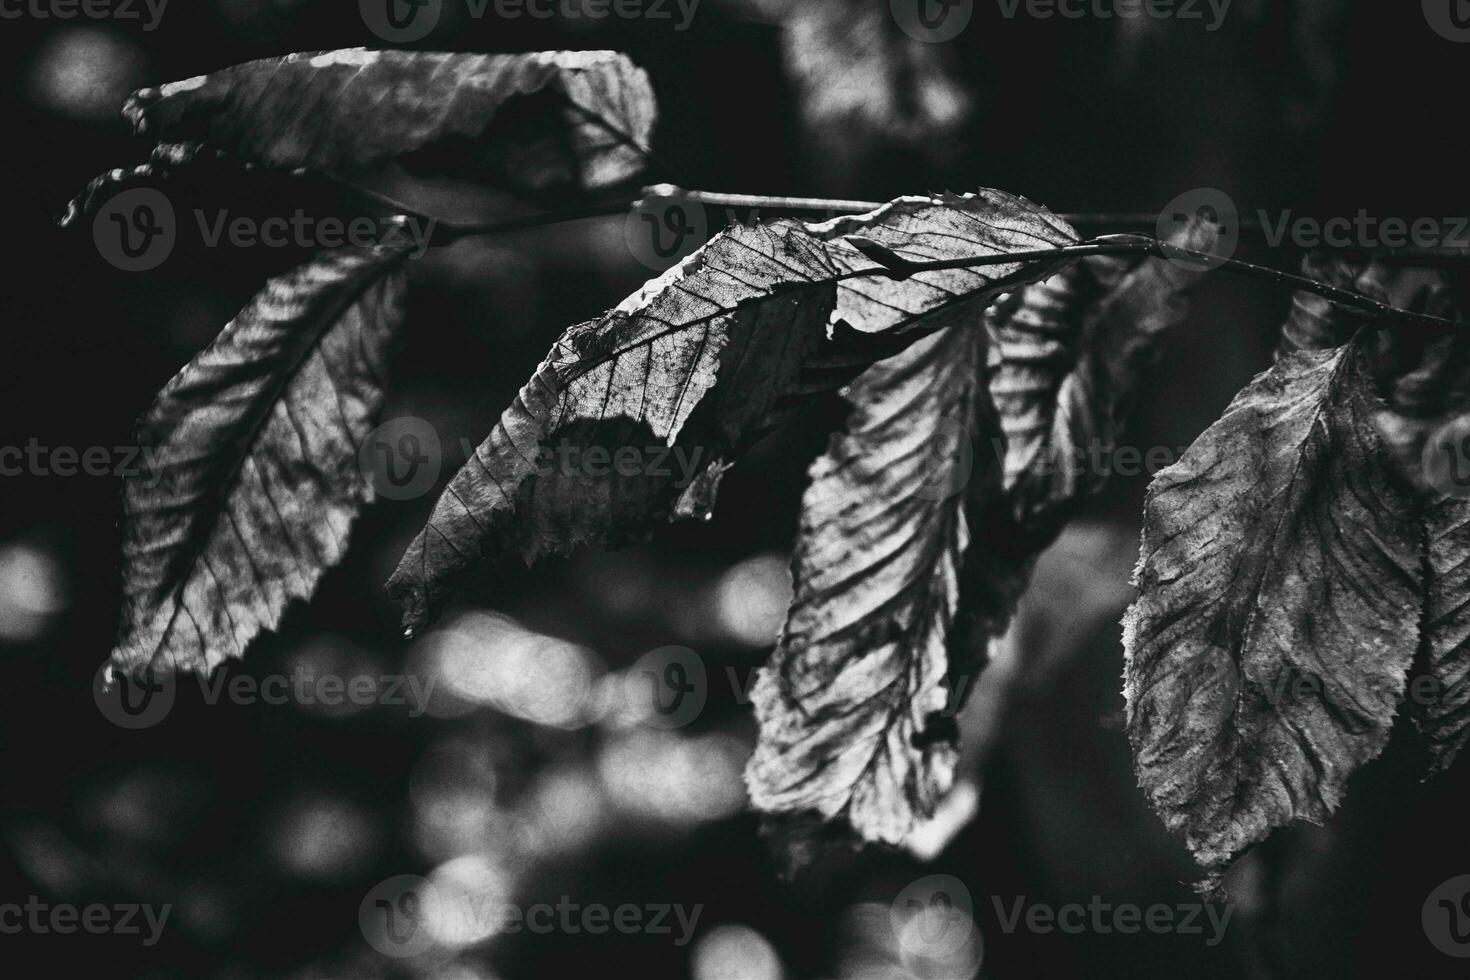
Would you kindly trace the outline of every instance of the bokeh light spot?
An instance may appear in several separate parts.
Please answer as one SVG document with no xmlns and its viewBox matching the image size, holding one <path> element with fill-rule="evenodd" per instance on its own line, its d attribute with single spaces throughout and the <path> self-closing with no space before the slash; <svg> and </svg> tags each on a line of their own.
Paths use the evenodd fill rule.
<svg viewBox="0 0 1470 980">
<path fill-rule="evenodd" d="M 715 619 L 725 639 L 749 647 L 769 646 L 775 643 L 791 602 L 792 590 L 788 559 L 781 555 L 769 554 L 752 557 L 740 562 L 726 572 L 715 585 L 714 600 Z"/>
<path fill-rule="evenodd" d="M 147 57 L 134 41 L 118 33 L 95 26 L 67 28 L 43 41 L 32 62 L 27 88 L 30 100 L 43 109 L 75 119 L 90 121 L 121 119 L 121 109 L 128 96 L 146 83 L 149 69 Z"/>
</svg>

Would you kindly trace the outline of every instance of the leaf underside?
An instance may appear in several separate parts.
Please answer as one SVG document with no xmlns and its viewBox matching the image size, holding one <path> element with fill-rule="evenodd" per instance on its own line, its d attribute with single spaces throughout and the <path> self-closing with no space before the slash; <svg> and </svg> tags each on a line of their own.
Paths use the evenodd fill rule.
<svg viewBox="0 0 1470 980">
<path fill-rule="evenodd" d="M 1370 335 L 1362 332 L 1341 348 L 1289 354 L 1248 386 L 1177 464 L 1161 472 L 1149 492 L 1136 584 L 1142 592 L 1125 619 L 1127 721 L 1140 782 L 1170 828 L 1181 829 L 1201 865 L 1217 873 L 1239 852 L 1294 818 L 1321 821 L 1338 804 L 1351 771 L 1383 750 L 1417 645 L 1424 576 L 1417 503 L 1407 484 L 1385 469 L 1373 417 L 1378 404 L 1365 351 Z"/>
<path fill-rule="evenodd" d="M 82 192 L 70 202 L 56 220 L 59 227 L 70 228 L 84 216 L 93 214 L 102 203 L 131 185 L 148 183 L 168 177 L 178 168 L 186 167 L 193 163 L 198 153 L 198 145 L 163 143 L 154 148 L 147 163 L 130 168 L 117 168 L 94 178 Z"/>
<path fill-rule="evenodd" d="M 240 657 L 257 633 L 276 628 L 290 600 L 310 597 L 322 572 L 341 559 L 355 514 L 373 493 L 359 467 L 358 451 L 380 408 L 387 363 L 398 341 L 404 313 L 403 248 L 332 250 L 268 284 L 230 325 L 165 387 L 138 425 L 137 440 L 148 463 L 143 473 L 126 478 L 124 492 L 123 567 L 124 601 L 113 665 L 128 671 L 157 666 L 208 672 L 229 657 Z"/>
<path fill-rule="evenodd" d="M 623 55 L 607 51 L 485 55 L 348 49 L 261 60 L 135 93 L 124 109 L 137 134 L 170 143 L 201 144 L 245 162 L 289 170 L 305 169 L 336 176 L 351 176 L 395 161 L 417 174 L 457 177 L 522 191 L 608 187 L 628 180 L 642 168 L 657 112 L 649 78 Z"/>
<path fill-rule="evenodd" d="M 1340 802 L 1348 775 L 1383 749 L 1400 704 L 1421 735 L 1430 774 L 1447 769 L 1470 736 L 1470 504 L 1429 480 L 1431 449 L 1463 454 L 1462 444 L 1434 446 L 1439 428 L 1470 408 L 1470 344 L 1461 329 L 1379 330 L 1369 315 L 1299 292 L 1283 330 L 1276 367 L 1256 379 L 1178 465 L 1161 473 L 1149 496 L 1137 583 L 1142 593 L 1125 620 L 1130 733 L 1140 780 L 1168 825 L 1181 831 L 1213 883 L 1236 854 L 1292 819 L 1321 820 Z M 1303 273 L 1399 307 L 1455 320 L 1457 312 L 1446 278 L 1435 271 L 1393 268 L 1374 262 L 1308 256 Z"/>
<path fill-rule="evenodd" d="M 976 544 L 967 556 L 961 581 L 960 623 L 951 650 L 951 688 L 971 692 L 992 640 L 1004 633 L 1029 579 L 1033 562 L 1106 481 L 1106 472 L 1093 470 L 1090 461 L 1111 451 L 1122 437 L 1134 394 L 1152 365 L 1161 339 L 1184 322 L 1201 273 L 1158 258 L 1135 262 L 1120 257 L 1094 256 L 1001 299 L 986 314 L 991 340 L 987 388 L 1002 430 L 994 454 L 1005 461 L 1000 486 L 992 492 L 974 488 L 969 508 Z M 1213 250 L 1219 229 L 1204 221 L 1194 221 L 1171 238 L 1169 243 L 1205 251 Z"/>
<path fill-rule="evenodd" d="M 1450 485 L 1460 492 L 1448 495 L 1426 478 L 1431 468 L 1449 461 L 1452 478 L 1464 464 L 1464 428 L 1440 429 L 1470 410 L 1470 338 L 1463 329 L 1445 328 L 1413 336 L 1387 329 L 1378 336 L 1380 388 L 1385 391 L 1385 405 L 1375 418 L 1380 435 L 1389 446 L 1396 470 L 1415 486 L 1421 499 L 1426 587 L 1419 654 L 1411 680 L 1415 694 L 1406 700 L 1406 709 L 1423 742 L 1429 776 L 1448 769 L 1470 738 L 1470 500 L 1464 499 L 1462 478 Z M 1438 270 L 1393 269 L 1376 262 L 1357 272 L 1354 287 L 1391 305 L 1462 321 L 1447 276 Z"/>
<path fill-rule="evenodd" d="M 854 407 L 847 426 L 813 468 L 794 563 L 796 598 L 772 662 L 759 676 L 754 699 L 761 735 L 746 776 L 752 799 L 776 832 L 811 815 L 840 824 L 853 839 L 897 843 L 930 814 L 954 778 L 954 714 L 972 684 L 988 640 L 1002 631 L 1027 580 L 1032 559 L 1050 541 L 1072 509 L 1099 484 L 1079 477 L 1073 450 L 1090 440 L 1114 440 L 1129 396 L 1160 334 L 1184 318 L 1186 297 L 1198 276 L 1160 261 L 1096 259 L 1019 290 L 992 307 L 961 304 L 938 335 L 872 367 L 843 393 Z M 810 847 L 810 833 L 771 834 L 792 868 Z M 1188 243 L 1208 248 L 1211 231 L 1193 228 Z"/>
<path fill-rule="evenodd" d="M 984 366 L 985 336 L 979 325 L 943 330 L 868 370 L 844 393 L 855 407 L 847 425 L 811 470 L 793 567 L 797 593 L 771 664 L 760 672 L 752 697 L 761 735 L 746 774 L 753 806 L 770 814 L 814 811 L 827 821 L 839 817 L 864 839 L 898 843 L 950 786 L 956 755 L 952 742 L 929 734 L 930 720 L 945 709 L 948 631 L 956 613 L 961 559 L 971 539 L 963 507 Z"/>
<path fill-rule="evenodd" d="M 755 439 L 812 397 L 837 391 L 870 365 L 968 312 L 973 320 L 995 290 L 1049 272 L 1042 263 L 1006 263 L 982 269 L 942 270 L 895 283 L 844 238 L 859 231 L 917 260 L 1019 251 L 1076 240 L 1070 230 L 1026 201 L 991 190 L 963 198 L 903 198 L 870 214 L 811 226 L 793 221 L 729 229 L 608 314 L 569 330 L 469 463 L 455 477 L 387 587 L 404 609 L 405 629 L 416 631 L 431 621 L 464 572 L 482 557 L 516 553 L 529 560 L 583 543 L 613 548 L 642 538 L 655 523 L 710 506 L 718 474 Z M 592 449 L 633 454 L 624 470 L 594 472 L 579 462 Z M 683 473 L 669 462 L 671 450 L 694 469 Z"/>
</svg>

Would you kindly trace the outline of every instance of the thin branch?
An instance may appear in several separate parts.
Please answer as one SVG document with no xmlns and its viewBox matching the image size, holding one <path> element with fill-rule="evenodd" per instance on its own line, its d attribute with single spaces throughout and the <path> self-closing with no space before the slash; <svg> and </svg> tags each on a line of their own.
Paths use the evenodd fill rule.
<svg viewBox="0 0 1470 980">
<path fill-rule="evenodd" d="M 920 272 L 1062 258 L 1080 258 L 1092 255 L 1144 255 L 1173 260 L 1188 257 L 1203 261 L 1205 267 L 1221 266 L 1296 289 L 1312 292 L 1332 301 L 1388 318 L 1459 329 L 1454 321 L 1393 307 L 1361 294 L 1286 271 L 1162 242 L 1138 234 L 1101 235 L 1087 242 L 1051 249 L 1022 251 L 920 263 L 908 260 L 883 246 L 859 236 L 850 236 L 847 241 L 882 266 L 882 270 L 865 270 L 842 277 L 849 278 L 882 273 L 901 279 Z M 703 206 L 746 207 L 768 206 L 772 209 L 842 211 L 874 210 L 870 202 L 687 192 L 668 184 L 645 188 L 643 196 L 632 202 L 617 201 L 573 210 L 534 215 L 487 224 L 467 224 L 435 219 L 434 244 L 443 244 L 460 237 L 534 227 L 584 218 L 615 214 L 660 197 Z M 378 192 L 344 181 L 342 186 L 406 217 L 429 218 Z M 1143 215 L 1105 215 L 1097 218 L 1145 220 Z M 1470 254 L 1456 249 L 1453 256 L 1470 258 Z M 1080 215 L 1064 216 L 1075 226 Z"/>
<path fill-rule="evenodd" d="M 655 199 L 675 200 L 702 206 L 724 208 L 747 208 L 786 212 L 797 211 L 835 214 L 868 212 L 884 206 L 880 203 L 855 200 L 827 199 L 716 193 L 700 191 L 686 191 L 672 184 L 661 184 L 644 188 L 644 196 L 639 203 L 646 203 Z"/>
<path fill-rule="evenodd" d="M 645 188 L 644 202 L 659 197 L 712 207 L 751 208 L 790 212 L 795 211 L 827 214 L 864 213 L 883 206 L 882 202 L 796 197 L 768 197 L 681 190 L 671 184 Z M 1470 259 L 1470 246 L 1441 242 L 1437 246 L 1335 246 L 1324 243 L 1309 249 L 1336 252 L 1360 252 L 1384 259 L 1417 264 L 1455 263 Z M 1074 227 L 1086 231 L 1157 230 L 1160 215 L 1143 212 L 1119 213 L 1061 213 L 1056 215 Z M 1239 216 L 1235 224 L 1240 232 L 1254 234 L 1265 230 L 1260 221 Z"/>
<path fill-rule="evenodd" d="M 1095 255 L 1144 255 L 1177 261 L 1185 257 L 1201 261 L 1205 268 L 1219 266 L 1319 295 L 1339 304 L 1357 308 L 1383 317 L 1460 330 L 1456 322 L 1431 315 L 1400 309 L 1355 292 L 1281 270 L 1133 235 L 1101 236 L 1091 241 L 1052 249 L 1032 250 L 955 259 L 918 262 L 906 259 L 878 243 L 856 236 L 849 237 L 847 241 L 882 267 L 867 274 L 885 274 L 895 278 L 906 278 L 921 272 L 980 267 L 1048 259 L 1079 258 Z"/>
<path fill-rule="evenodd" d="M 830 215 L 864 213 L 884 206 L 879 202 L 857 200 L 735 194 L 685 190 L 671 183 L 643 187 L 640 196 L 578 209 L 554 211 L 503 221 L 476 223 L 434 217 L 436 230 L 435 244 L 446 243 L 467 236 L 497 233 L 621 213 L 637 208 L 678 203 L 704 207 L 761 210 L 784 213 L 801 212 Z M 1324 251 L 1365 253 L 1389 261 L 1423 265 L 1454 264 L 1470 259 L 1470 248 L 1443 243 L 1437 246 L 1380 247 L 1376 248 L 1316 246 Z M 1159 216 L 1146 213 L 1066 213 L 1057 215 L 1075 228 L 1091 231 L 1154 230 Z M 426 221 L 432 216 L 419 214 L 409 207 L 378 192 L 343 181 L 343 187 L 383 206 Z M 1257 221 L 1241 220 L 1237 225 L 1242 232 L 1258 232 L 1263 228 Z"/>
</svg>

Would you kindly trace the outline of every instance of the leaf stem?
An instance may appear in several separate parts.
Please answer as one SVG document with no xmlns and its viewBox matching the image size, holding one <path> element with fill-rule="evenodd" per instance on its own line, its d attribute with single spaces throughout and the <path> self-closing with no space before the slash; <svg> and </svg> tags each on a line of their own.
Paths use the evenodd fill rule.
<svg viewBox="0 0 1470 980">
<path fill-rule="evenodd" d="M 1072 246 L 922 262 L 912 261 L 875 242 L 855 236 L 847 238 L 848 242 L 883 268 L 868 273 L 904 278 L 923 272 L 1052 259 L 1073 258 L 1101 255 L 1145 255 L 1178 262 L 1185 257 L 1201 262 L 1200 271 L 1217 266 L 1317 294 L 1334 302 L 1389 318 L 1454 329 L 1461 328 L 1456 322 L 1427 314 L 1400 309 L 1355 292 L 1282 270 L 1134 235 L 1108 235 Z"/>
<path fill-rule="evenodd" d="M 678 199 L 689 203 L 712 207 L 765 209 L 773 211 L 801 211 L 826 214 L 863 213 L 883 206 L 882 202 L 836 199 L 728 194 L 700 191 L 686 191 L 674 185 L 664 184 L 645 188 L 641 205 L 655 198 Z M 1456 262 L 1470 259 L 1470 245 L 1444 242 L 1429 246 L 1357 246 L 1341 247 L 1324 243 L 1312 248 L 1335 252 L 1362 252 L 1382 258 L 1414 263 Z M 1153 231 L 1158 228 L 1160 215 L 1144 212 L 1106 212 L 1102 213 L 1058 213 L 1058 217 L 1077 229 L 1119 231 L 1125 229 Z M 1264 227 L 1261 222 L 1242 217 L 1235 223 L 1240 232 L 1259 233 Z"/>
<path fill-rule="evenodd" d="M 901 278 L 920 272 L 1052 259 L 1107 255 L 1146 255 L 1178 262 L 1185 257 L 1201 261 L 1200 271 L 1218 266 L 1319 295 L 1338 303 L 1389 318 L 1459 330 L 1459 323 L 1394 307 L 1358 293 L 1275 268 L 1171 244 L 1136 234 L 1109 234 L 1071 246 L 916 263 L 872 241 L 853 235 L 847 240 L 883 267 L 879 270 L 857 272 L 845 278 L 882 273 Z M 434 244 L 443 244 L 461 237 L 508 231 L 619 213 L 660 198 L 703 206 L 743 208 L 764 207 L 774 210 L 817 210 L 840 213 L 861 213 L 882 206 L 864 201 L 727 194 L 683 190 L 673 185 L 665 184 L 644 188 L 641 197 L 491 223 L 462 223 L 435 218 Z M 408 216 L 428 219 L 382 193 L 343 181 L 350 191 Z M 1094 218 L 1105 224 L 1147 221 L 1148 215 L 1064 215 L 1064 219 L 1075 226 Z M 1470 251 L 1430 249 L 1427 258 L 1470 258 Z"/>
<path fill-rule="evenodd" d="M 806 212 L 830 215 L 864 213 L 884 206 L 879 202 L 857 200 L 739 194 L 686 190 L 670 183 L 644 187 L 639 196 L 588 207 L 548 212 L 502 221 L 480 223 L 465 222 L 419 214 L 381 193 L 343 181 L 344 186 L 367 199 L 419 219 L 435 218 L 436 244 L 468 236 L 498 233 L 621 213 L 637 208 L 678 203 L 707 207 L 779 212 Z M 1319 247 L 1328 251 L 1363 252 L 1382 259 L 1415 264 L 1452 264 L 1470 259 L 1470 247 L 1442 243 L 1426 247 L 1414 246 L 1383 248 L 1354 247 L 1345 249 L 1324 245 Z M 1158 215 L 1135 212 L 1112 213 L 1063 213 L 1058 216 L 1074 227 L 1084 230 L 1156 229 Z M 1242 232 L 1258 232 L 1263 227 L 1256 221 L 1242 220 L 1237 225 Z"/>
</svg>

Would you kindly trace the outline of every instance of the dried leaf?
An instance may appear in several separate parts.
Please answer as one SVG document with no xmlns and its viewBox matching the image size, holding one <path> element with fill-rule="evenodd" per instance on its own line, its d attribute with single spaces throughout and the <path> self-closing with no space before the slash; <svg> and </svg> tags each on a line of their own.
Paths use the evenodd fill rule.
<svg viewBox="0 0 1470 980">
<path fill-rule="evenodd" d="M 1161 331 L 1183 319 L 1185 296 L 1198 276 L 1168 263 L 1106 259 L 1083 271 L 1076 266 L 1021 291 L 990 322 L 1004 348 L 986 385 L 982 307 L 965 306 L 943 333 L 871 368 L 844 393 L 855 407 L 848 426 L 813 469 L 795 562 L 796 598 L 780 644 L 754 693 L 762 733 L 746 777 L 755 807 L 787 821 L 804 812 L 843 822 L 857 838 L 898 843 L 930 814 L 952 781 L 956 755 L 954 712 L 971 688 L 977 659 L 966 647 L 968 622 L 956 619 L 961 605 L 982 622 L 985 635 L 999 635 L 1025 585 L 1031 561 L 1062 525 L 1039 519 L 1045 509 L 1067 512 L 1093 484 L 1045 484 L 1052 457 L 1067 458 L 1087 436 L 1111 441 L 1146 354 Z M 1003 493 L 1000 455 L 974 457 L 973 445 L 1001 441 L 992 400 L 1012 425 L 1007 443 L 1022 459 Z M 1188 244 L 1208 248 L 1213 233 L 1198 227 Z M 964 555 L 974 529 L 977 544 Z"/>
<path fill-rule="evenodd" d="M 622 55 L 606 51 L 487 55 L 349 49 L 261 60 L 135 93 L 124 110 L 138 134 L 173 143 L 200 143 L 245 161 L 290 170 L 302 168 L 341 177 L 400 161 L 416 172 L 468 178 L 532 192 L 553 187 L 601 188 L 623 182 L 640 171 L 657 110 L 647 76 Z"/>
<path fill-rule="evenodd" d="M 208 672 L 230 657 L 240 657 L 257 633 L 276 628 L 290 600 L 310 597 L 323 571 L 341 559 L 355 513 L 373 495 L 359 467 L 358 447 L 372 427 L 383 397 L 383 377 L 403 319 L 405 245 L 331 251 L 268 284 L 210 346 L 170 381 L 138 425 L 137 439 L 150 465 L 125 483 L 123 567 L 124 601 L 113 665 L 130 671 L 157 665 Z"/>
<path fill-rule="evenodd" d="M 972 530 L 984 547 L 973 548 L 964 565 L 959 635 L 971 640 L 951 647 L 951 687 L 968 692 L 991 640 L 1002 635 L 1029 580 L 1032 563 L 1106 480 L 1106 473 L 1093 471 L 1091 460 L 1112 451 L 1121 437 L 1135 390 L 1154 357 L 1160 338 L 1186 320 L 1190 298 L 1204 274 L 1160 258 L 1135 262 L 1119 257 L 1090 257 L 1055 276 L 1004 297 L 986 315 L 991 338 L 989 390 L 1004 438 L 998 448 L 1004 461 L 1002 491 L 971 504 Z M 1219 229 L 1198 219 L 1171 237 L 1170 244 L 1211 252 Z"/>
<path fill-rule="evenodd" d="M 1440 495 L 1428 504 L 1423 518 L 1426 525 L 1428 592 L 1421 643 L 1424 669 L 1432 680 L 1427 697 L 1410 698 L 1408 709 L 1430 755 L 1428 774 L 1438 774 L 1448 769 L 1470 739 L 1470 600 L 1470 502 L 1457 497 Z"/>
<path fill-rule="evenodd" d="M 518 553 L 528 560 L 584 542 L 611 548 L 637 539 L 681 507 L 679 497 L 695 485 L 707 504 L 711 487 L 699 477 L 709 467 L 729 463 L 753 440 L 805 398 L 837 390 L 874 362 L 984 302 L 994 291 L 1056 267 L 1035 262 L 925 272 L 899 283 L 877 274 L 882 268 L 844 240 L 857 230 L 916 261 L 1029 250 L 1076 241 L 1070 230 L 1030 203 L 992 190 L 960 198 L 904 198 L 864 216 L 809 226 L 791 221 L 728 230 L 607 315 L 569 330 L 471 461 L 455 478 L 388 585 L 405 610 L 405 627 L 416 631 L 431 619 L 461 573 L 480 556 Z M 589 452 L 626 455 L 627 464 L 614 472 L 587 465 Z"/>
<path fill-rule="evenodd" d="M 1234 856 L 1292 819 L 1322 820 L 1340 802 L 1348 775 L 1383 749 L 1420 633 L 1420 608 L 1425 585 L 1417 504 L 1409 487 L 1383 467 L 1384 451 L 1373 424 L 1378 404 L 1368 357 L 1371 337 L 1362 332 L 1336 350 L 1290 353 L 1248 386 L 1177 464 L 1161 472 L 1149 492 L 1140 562 L 1135 576 L 1141 595 L 1125 618 L 1127 718 L 1139 780 L 1170 829 L 1182 829 L 1196 857 L 1211 872 L 1220 872 Z"/>
<path fill-rule="evenodd" d="M 1379 332 L 1380 382 L 1387 403 L 1375 416 L 1378 432 L 1389 447 L 1398 472 L 1418 489 L 1422 505 L 1423 564 L 1427 579 L 1417 671 L 1405 706 L 1429 754 L 1428 774 L 1446 771 L 1470 739 L 1470 548 L 1470 441 L 1470 421 L 1470 339 L 1462 329 L 1408 331 L 1388 329 Z M 1445 274 L 1428 270 L 1389 270 L 1373 268 L 1381 296 L 1394 305 L 1463 322 Z"/>
<path fill-rule="evenodd" d="M 1303 290 L 1294 293 L 1288 318 L 1282 328 L 1276 358 L 1301 350 L 1323 350 L 1344 345 L 1369 318 L 1366 313 L 1333 302 L 1318 294 Z M 1302 275 L 1342 288 L 1373 295 L 1378 292 L 1373 281 L 1367 275 L 1369 262 L 1329 254 L 1309 253 L 1302 261 Z"/>
<path fill-rule="evenodd" d="M 1463 440 L 1470 429 L 1454 423 L 1470 409 L 1470 340 L 1463 330 L 1387 329 L 1371 336 L 1375 380 L 1385 403 L 1373 416 L 1377 431 L 1388 449 L 1395 472 L 1418 490 L 1426 588 L 1418 661 L 1406 709 L 1424 740 L 1431 775 L 1449 768 L 1470 736 L 1470 605 L 1464 600 L 1470 587 L 1470 500 L 1465 499 L 1464 481 L 1454 479 L 1457 471 L 1470 465 Z M 1310 257 L 1304 263 L 1304 274 L 1369 295 L 1393 306 L 1455 320 L 1458 314 L 1448 279 L 1441 271 L 1386 266 L 1378 261 L 1319 260 Z M 1372 322 L 1372 315 L 1338 306 L 1310 293 L 1298 293 L 1283 333 L 1283 349 L 1327 349 L 1344 344 L 1353 332 Z"/>
<path fill-rule="evenodd" d="M 932 810 L 952 781 L 956 752 L 951 740 L 930 728 L 946 707 L 947 643 L 958 600 L 960 564 L 970 539 L 961 493 L 972 459 L 971 439 L 980 409 L 985 340 L 978 318 L 915 343 L 908 350 L 869 369 L 844 394 L 855 407 L 847 426 L 811 470 L 794 562 L 795 598 L 772 663 L 760 672 L 752 697 L 761 734 L 746 776 L 753 806 L 778 815 L 813 810 L 826 820 L 842 819 L 862 838 L 897 843 Z"/>
<path fill-rule="evenodd" d="M 169 177 L 175 169 L 188 166 L 194 162 L 199 150 L 198 145 L 162 143 L 154 147 L 149 162 L 130 168 L 117 168 L 95 178 L 66 208 L 55 220 L 61 228 L 70 228 L 84 216 L 94 213 L 101 204 L 127 187 Z"/>
<path fill-rule="evenodd" d="M 994 364 L 989 388 L 999 413 L 1005 438 L 1005 486 L 1016 521 L 1024 527 L 1042 527 L 1046 545 L 1080 502 L 1101 487 L 1106 475 L 1088 470 L 1093 451 L 1110 452 L 1117 444 L 1139 381 L 1152 362 L 1161 337 L 1186 319 L 1190 297 L 1204 274 L 1172 261 L 1150 259 L 1134 264 L 1120 257 L 1091 257 L 1050 280 L 1027 287 L 1012 303 L 999 305 L 989 319 L 994 338 Z M 1169 240 L 1171 244 L 1208 252 L 1213 249 L 1219 229 L 1198 219 Z"/>
</svg>

